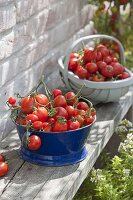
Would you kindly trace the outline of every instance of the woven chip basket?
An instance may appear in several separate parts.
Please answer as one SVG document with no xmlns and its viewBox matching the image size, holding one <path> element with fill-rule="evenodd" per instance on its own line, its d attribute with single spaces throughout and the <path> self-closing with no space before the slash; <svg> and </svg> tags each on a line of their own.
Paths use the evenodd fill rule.
<svg viewBox="0 0 133 200">
<path fill-rule="evenodd" d="M 133 85 L 133 74 L 130 70 L 126 69 L 126 70 L 130 75 L 130 77 L 126 79 L 114 81 L 98 82 L 90 81 L 85 79 L 81 79 L 76 75 L 72 72 L 68 70 L 68 64 L 71 52 L 73 52 L 81 49 L 83 44 L 88 44 L 92 43 L 94 45 L 96 40 L 107 39 L 107 40 L 111 40 L 117 43 L 119 47 L 120 51 L 120 63 L 124 65 L 125 63 L 125 58 L 124 49 L 120 41 L 114 37 L 113 36 L 105 35 L 91 35 L 89 36 L 83 37 L 75 41 L 68 50 L 66 56 L 64 56 L 60 57 L 58 61 L 60 73 L 64 80 L 66 87 L 70 90 L 72 90 L 76 92 L 84 85 L 84 86 L 81 92 L 81 95 L 90 100 L 94 104 L 100 103 L 115 102 L 119 101 L 119 98 L 126 94 L 129 90 L 130 86 Z"/>
</svg>

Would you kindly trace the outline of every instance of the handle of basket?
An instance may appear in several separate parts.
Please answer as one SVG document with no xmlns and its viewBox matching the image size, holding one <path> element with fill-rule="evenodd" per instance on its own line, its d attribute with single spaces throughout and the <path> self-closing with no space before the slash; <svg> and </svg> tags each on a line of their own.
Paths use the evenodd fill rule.
<svg viewBox="0 0 133 200">
<path fill-rule="evenodd" d="M 125 55 L 123 46 L 119 40 L 112 36 L 106 35 L 96 34 L 98 35 L 93 35 L 82 37 L 75 41 L 68 50 L 64 63 L 64 81 L 67 87 L 70 88 L 69 82 L 68 79 L 68 64 L 70 56 L 71 53 L 78 44 L 84 41 L 90 40 L 98 38 L 103 39 L 107 39 L 115 41 L 118 45 L 120 50 L 120 55 L 121 63 L 124 64 L 125 64 Z"/>
</svg>

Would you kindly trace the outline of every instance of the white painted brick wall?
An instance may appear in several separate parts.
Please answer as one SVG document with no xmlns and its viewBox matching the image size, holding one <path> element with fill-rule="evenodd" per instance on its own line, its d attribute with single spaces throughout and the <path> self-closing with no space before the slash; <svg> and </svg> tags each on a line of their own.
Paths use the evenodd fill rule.
<svg viewBox="0 0 133 200">
<path fill-rule="evenodd" d="M 16 9 L 14 4 L 8 3 L 10 4 L 7 4 L 4 6 L 1 5 L 0 8 L 0 32 L 2 32 L 6 30 L 11 28 L 12 27 L 16 24 Z"/>
<path fill-rule="evenodd" d="M 6 105 L 6 100 L 16 92 L 19 92 L 22 96 L 27 93 L 36 85 L 40 78 L 41 74 L 45 74 L 46 80 L 50 88 L 53 88 L 62 84 L 58 69 L 58 58 L 66 53 L 69 46 L 72 42 L 78 38 L 89 34 L 93 34 L 93 23 L 89 22 L 94 12 L 94 8 L 87 4 L 87 0 L 13 0 L 0 0 L 0 134 L 0 140 L 4 138 L 14 127 L 14 126 L 9 117 L 10 113 Z"/>
</svg>

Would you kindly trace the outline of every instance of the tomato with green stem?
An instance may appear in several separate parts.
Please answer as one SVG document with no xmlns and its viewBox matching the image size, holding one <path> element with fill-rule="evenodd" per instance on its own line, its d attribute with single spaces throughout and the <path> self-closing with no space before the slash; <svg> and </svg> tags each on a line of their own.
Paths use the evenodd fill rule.
<svg viewBox="0 0 133 200">
<path fill-rule="evenodd" d="M 75 93 L 71 91 L 70 91 L 66 93 L 65 92 L 65 96 L 67 103 L 67 105 L 71 105 L 72 106 L 76 103 L 77 99 L 77 97 Z"/>
<path fill-rule="evenodd" d="M 68 130 L 75 130 L 80 128 L 80 124 L 78 120 L 76 118 L 72 118 L 68 120 L 67 123 Z"/>
<path fill-rule="evenodd" d="M 97 82 L 104 82 L 105 81 L 105 77 L 98 72 L 97 73 L 92 75 L 92 79 L 90 80 Z"/>
<path fill-rule="evenodd" d="M 101 74 L 105 77 L 108 78 L 112 78 L 114 74 L 114 69 L 111 65 L 107 65 L 101 70 Z"/>
<path fill-rule="evenodd" d="M 33 113 L 33 114 L 37 115 L 39 120 L 43 122 L 47 120 L 48 116 L 48 112 L 46 108 L 42 107 L 40 107 L 36 109 Z"/>
<path fill-rule="evenodd" d="M 84 121 L 86 125 L 90 125 L 94 120 L 95 119 L 94 116 L 90 115 L 89 117 L 89 115 L 87 116 L 86 114 L 85 119 Z"/>
<path fill-rule="evenodd" d="M 54 123 L 52 131 L 55 132 L 62 132 L 67 131 L 67 120 L 66 119 L 62 117 L 58 117 L 57 121 Z"/>
<path fill-rule="evenodd" d="M 68 113 L 66 109 L 62 107 L 57 107 L 55 108 L 56 112 L 55 115 L 53 117 L 56 121 L 58 118 L 59 117 L 65 117 L 63 118 L 68 119 Z"/>
</svg>

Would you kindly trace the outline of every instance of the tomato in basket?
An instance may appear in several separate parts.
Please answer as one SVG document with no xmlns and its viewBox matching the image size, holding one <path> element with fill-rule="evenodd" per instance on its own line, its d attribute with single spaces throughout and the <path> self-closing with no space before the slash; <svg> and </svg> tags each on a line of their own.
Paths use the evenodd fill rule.
<svg viewBox="0 0 133 200">
<path fill-rule="evenodd" d="M 129 74 L 127 71 L 127 75 L 122 73 L 125 71 L 126 67 L 124 66 L 120 63 L 118 53 L 115 52 L 117 52 L 114 48 L 115 43 L 113 41 L 112 45 L 107 45 L 105 46 L 104 44 L 100 43 L 95 46 L 95 48 L 89 47 L 84 47 L 83 49 L 76 52 L 72 52 L 70 56 L 68 68 L 68 70 L 72 71 L 75 74 L 81 79 L 85 79 L 91 81 L 97 82 L 112 81 L 116 81 L 120 79 L 125 79 L 131 76 Z M 73 57 L 74 53 L 76 56 L 77 57 Z"/>
</svg>

